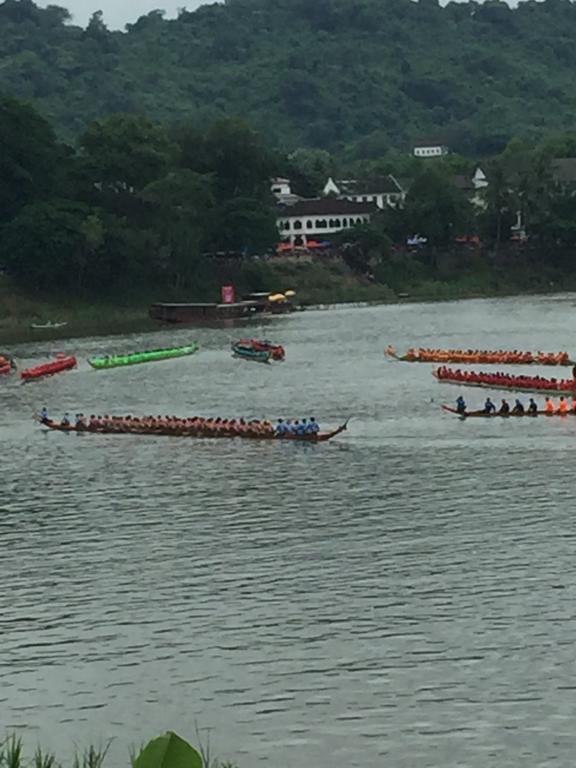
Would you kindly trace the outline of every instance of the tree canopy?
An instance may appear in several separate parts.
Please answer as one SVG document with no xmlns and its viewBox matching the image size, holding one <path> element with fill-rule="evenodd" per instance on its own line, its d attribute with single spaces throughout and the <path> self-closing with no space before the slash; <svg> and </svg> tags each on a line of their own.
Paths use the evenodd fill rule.
<svg viewBox="0 0 576 768">
<path fill-rule="evenodd" d="M 191 121 L 200 127 L 219 118 L 241 116 L 275 144 L 289 150 L 309 146 L 362 158 L 381 156 L 385 147 L 406 150 L 415 139 L 440 133 L 454 150 L 474 156 L 499 153 L 512 136 L 532 137 L 571 128 L 576 100 L 572 81 L 576 58 L 576 6 L 568 0 L 528 0 L 513 8 L 499 0 L 450 2 L 445 6 L 423 0 L 234 0 L 202 6 L 193 12 L 182 10 L 177 19 L 166 19 L 159 10 L 140 17 L 123 32 L 108 30 L 102 15 L 96 12 L 85 30 L 72 24 L 67 10 L 54 5 L 42 10 L 30 0 L 6 0 L 0 6 L 0 92 L 35 102 L 42 114 L 54 120 L 58 132 L 69 137 L 81 134 L 90 122 L 116 112 L 140 112 L 169 124 Z"/>
</svg>

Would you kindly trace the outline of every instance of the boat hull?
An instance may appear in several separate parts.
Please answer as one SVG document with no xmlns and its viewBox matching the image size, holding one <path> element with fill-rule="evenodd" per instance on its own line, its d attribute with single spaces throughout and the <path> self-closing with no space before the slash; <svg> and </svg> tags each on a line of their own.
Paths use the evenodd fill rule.
<svg viewBox="0 0 576 768">
<path fill-rule="evenodd" d="M 195 343 L 187 346 L 163 350 L 153 350 L 127 355 L 112 356 L 107 358 L 103 357 L 95 357 L 87 360 L 91 367 L 97 370 L 105 370 L 118 367 L 122 367 L 152 362 L 157 362 L 191 355 L 198 351 L 199 345 Z"/>
<path fill-rule="evenodd" d="M 202 439 L 237 439 L 276 442 L 320 443 L 329 441 L 347 429 L 347 422 L 332 431 L 306 435 L 296 435 L 292 434 L 280 435 L 275 433 L 265 434 L 241 434 L 230 435 L 214 433 L 200 433 L 183 430 L 179 431 L 159 429 L 149 431 L 143 430 L 118 429 L 102 427 L 95 429 L 84 427 L 79 428 L 73 425 L 63 425 L 55 421 L 37 419 L 44 426 L 50 430 L 69 433 L 88 434 L 106 434 L 125 435 L 182 437 Z"/>
<path fill-rule="evenodd" d="M 506 414 L 497 412 L 493 413 L 488 413 L 479 410 L 461 413 L 455 408 L 446 405 L 442 405 L 443 410 L 457 416 L 462 419 L 475 418 L 491 419 L 496 418 L 535 418 L 541 416 L 548 418 L 576 416 L 576 412 L 572 411 L 561 413 L 557 411 L 553 413 L 549 413 L 544 410 L 539 410 L 534 413 L 511 413 Z"/>
<path fill-rule="evenodd" d="M 510 359 L 501 359 L 496 354 L 492 355 L 491 354 L 473 357 L 467 356 L 466 354 L 450 356 L 440 355 L 427 357 L 423 359 L 406 355 L 400 355 L 389 348 L 385 350 L 385 355 L 395 360 L 403 362 L 416 363 L 475 365 L 527 365 L 553 367 L 572 366 L 576 365 L 576 361 L 570 359 L 563 361 L 548 361 L 540 359 L 535 355 L 533 360 L 529 361 Z"/>
<path fill-rule="evenodd" d="M 23 370 L 21 373 L 21 377 L 24 382 L 29 381 L 36 380 L 47 376 L 51 376 L 64 371 L 70 370 L 77 366 L 77 358 L 72 356 L 49 362 L 33 368 Z"/>
<path fill-rule="evenodd" d="M 265 364 L 270 363 L 273 354 L 267 350 L 257 351 L 247 347 L 242 347 L 238 345 L 232 345 L 232 353 L 234 357 L 241 359 Z"/>
<path fill-rule="evenodd" d="M 462 381 L 449 378 L 439 377 L 435 370 L 432 375 L 441 383 L 456 385 L 463 387 L 473 387 L 493 390 L 522 392 L 534 394 L 549 395 L 558 395 L 571 396 L 576 394 L 576 380 L 571 388 L 524 387 L 513 383 L 497 383 L 478 382 Z"/>
</svg>

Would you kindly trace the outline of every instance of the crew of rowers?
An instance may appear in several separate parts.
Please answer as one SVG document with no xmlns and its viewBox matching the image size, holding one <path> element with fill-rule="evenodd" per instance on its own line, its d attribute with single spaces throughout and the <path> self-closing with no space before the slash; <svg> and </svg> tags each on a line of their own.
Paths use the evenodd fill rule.
<svg viewBox="0 0 576 768">
<path fill-rule="evenodd" d="M 540 412 L 534 398 L 530 398 L 527 406 L 524 405 L 520 399 L 516 399 L 512 409 L 506 399 L 502 399 L 500 407 L 498 409 L 489 396 L 485 402 L 482 412 L 488 415 L 514 415 L 518 416 L 525 415 L 536 415 Z M 576 394 L 571 403 L 564 396 L 560 396 L 558 405 L 549 397 L 545 397 L 544 415 L 566 415 L 570 413 L 576 414 Z M 467 406 L 463 397 L 459 396 L 456 401 L 456 411 L 464 416 L 467 412 Z"/>
<path fill-rule="evenodd" d="M 80 413 L 73 417 L 67 412 L 59 423 L 59 427 L 66 427 L 80 431 L 99 431 L 125 433 L 155 433 L 164 434 L 232 437 L 236 436 L 251 437 L 277 437 L 315 435 L 319 432 L 319 425 L 315 418 L 296 420 L 278 420 L 276 427 L 269 421 L 256 419 L 250 420 L 195 417 L 183 418 L 172 416 L 147 416 L 141 417 L 129 416 L 92 415 L 87 417 Z M 47 409 L 43 408 L 38 416 L 42 423 L 52 424 Z"/>
<path fill-rule="evenodd" d="M 486 350 L 462 350 L 454 349 L 450 350 L 418 348 L 409 348 L 405 356 L 405 360 L 413 362 L 435 362 L 480 363 L 511 364 L 569 365 L 571 361 L 568 352 L 548 353 L 539 351 L 535 353 L 515 350 L 511 351 L 501 350 L 494 351 Z M 391 345 L 387 351 L 396 354 L 394 349 Z"/>
<path fill-rule="evenodd" d="M 514 375 L 501 372 L 491 373 L 452 369 L 442 365 L 434 373 L 439 380 L 446 380 L 472 384 L 487 385 L 496 387 L 525 389 L 558 390 L 574 391 L 576 379 L 566 379 L 546 378 L 538 376 L 520 375 Z"/>
</svg>

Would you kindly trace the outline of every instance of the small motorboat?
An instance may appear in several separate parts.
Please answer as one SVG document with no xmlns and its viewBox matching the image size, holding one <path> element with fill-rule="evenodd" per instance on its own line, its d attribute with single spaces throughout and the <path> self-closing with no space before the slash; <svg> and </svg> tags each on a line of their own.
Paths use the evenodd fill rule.
<svg viewBox="0 0 576 768">
<path fill-rule="evenodd" d="M 30 326 L 31 329 L 36 330 L 51 330 L 63 328 L 69 324 L 66 321 L 58 322 L 49 321 L 45 323 L 32 323 Z"/>
<path fill-rule="evenodd" d="M 242 339 L 235 343 L 235 345 L 251 349 L 258 352 L 263 351 L 270 351 L 272 360 L 277 361 L 284 361 L 286 355 L 284 347 L 282 345 L 274 343 L 268 340 L 252 338 L 253 339 Z"/>
<path fill-rule="evenodd" d="M 268 350 L 256 350 L 251 347 L 253 346 L 248 346 L 238 343 L 233 343 L 231 347 L 233 356 L 239 358 L 256 362 L 269 364 L 272 357 L 272 352 Z"/>
</svg>

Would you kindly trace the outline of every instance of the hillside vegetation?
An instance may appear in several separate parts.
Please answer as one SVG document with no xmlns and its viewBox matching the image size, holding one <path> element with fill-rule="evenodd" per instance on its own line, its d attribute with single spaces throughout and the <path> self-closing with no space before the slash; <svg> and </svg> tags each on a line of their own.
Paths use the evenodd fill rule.
<svg viewBox="0 0 576 768">
<path fill-rule="evenodd" d="M 0 93 L 32 101 L 66 139 L 80 134 L 93 119 L 116 112 L 139 112 L 169 124 L 192 120 L 202 125 L 224 116 L 243 116 L 274 144 L 287 149 L 303 146 L 319 147 L 354 158 L 382 157 L 391 146 L 404 151 L 418 137 L 441 134 L 457 152 L 476 155 L 496 154 L 513 135 L 531 139 L 545 133 L 572 129 L 576 100 L 572 77 L 576 66 L 576 6 L 567 0 L 527 1 L 512 9 L 502 1 L 450 3 L 443 8 L 434 0 L 233 0 L 182 12 L 176 20 L 164 20 L 160 11 L 136 19 L 125 32 L 109 31 L 97 12 L 85 30 L 70 23 L 68 11 L 54 5 L 42 10 L 29 0 L 8 0 L 0 5 Z"/>
</svg>

